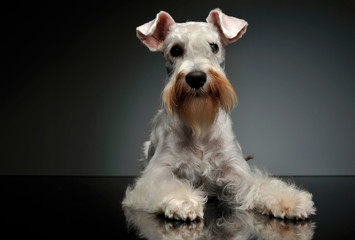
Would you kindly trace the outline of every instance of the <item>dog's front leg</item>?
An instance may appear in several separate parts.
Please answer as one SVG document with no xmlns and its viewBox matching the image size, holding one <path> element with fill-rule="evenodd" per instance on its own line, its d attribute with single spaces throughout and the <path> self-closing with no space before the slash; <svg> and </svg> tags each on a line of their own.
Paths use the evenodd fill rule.
<svg viewBox="0 0 355 240">
<path fill-rule="evenodd" d="M 314 206 L 314 202 L 312 200 L 312 194 L 311 194 L 305 190 L 303 190 L 292 184 L 288 184 L 280 179 L 259 174 L 260 173 L 255 173 L 254 176 L 253 194 L 248 195 L 253 198 L 253 205 L 255 209 L 264 214 L 270 214 L 276 217 L 283 218 L 289 218 L 304 219 L 308 218 L 312 215 L 314 215 L 316 210 Z"/>
<path fill-rule="evenodd" d="M 151 213 L 164 214 L 166 218 L 182 220 L 194 220 L 199 218 L 203 218 L 203 210 L 206 200 L 205 193 L 198 189 L 194 189 L 192 185 L 185 181 L 180 180 L 174 176 L 170 169 L 166 167 L 160 168 L 150 168 L 151 170 L 144 173 L 140 179 L 138 180 L 133 188 L 127 188 L 125 199 L 123 201 L 123 206 L 146 211 Z"/>
<path fill-rule="evenodd" d="M 270 214 L 279 218 L 300 219 L 304 219 L 309 217 L 316 212 L 312 199 L 312 195 L 308 192 L 299 188 L 292 184 L 289 184 L 277 178 L 268 176 L 266 173 L 262 173 L 256 169 L 243 168 L 240 164 L 231 164 L 225 163 L 216 175 L 220 177 L 217 178 L 217 185 L 221 186 L 221 190 L 219 195 L 219 199 L 232 203 L 236 203 L 239 209 L 254 209 L 264 214 Z"/>
</svg>

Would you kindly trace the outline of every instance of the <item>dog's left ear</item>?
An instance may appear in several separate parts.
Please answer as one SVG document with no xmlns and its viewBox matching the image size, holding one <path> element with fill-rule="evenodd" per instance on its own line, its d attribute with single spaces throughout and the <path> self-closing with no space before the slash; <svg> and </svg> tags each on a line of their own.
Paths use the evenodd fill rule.
<svg viewBox="0 0 355 240">
<path fill-rule="evenodd" d="M 209 23 L 213 24 L 218 30 L 221 38 L 225 45 L 226 45 L 235 41 L 242 37 L 242 36 L 246 31 L 248 24 L 245 20 L 236 18 L 234 17 L 228 16 L 225 14 L 219 9 L 213 9 L 209 14 L 206 20 Z"/>
</svg>

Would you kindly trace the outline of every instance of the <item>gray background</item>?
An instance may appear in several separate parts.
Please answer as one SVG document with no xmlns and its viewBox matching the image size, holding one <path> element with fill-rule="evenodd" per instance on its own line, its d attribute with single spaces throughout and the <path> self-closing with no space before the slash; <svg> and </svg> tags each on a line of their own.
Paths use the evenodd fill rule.
<svg viewBox="0 0 355 240">
<path fill-rule="evenodd" d="M 150 122 L 160 105 L 160 95 L 166 78 L 162 54 L 152 53 L 135 37 L 135 27 L 153 19 L 159 10 L 167 10 L 178 23 L 188 20 L 204 21 L 211 9 L 219 6 L 226 14 L 245 19 L 249 22 L 248 31 L 241 40 L 227 48 L 226 71 L 239 96 L 239 106 L 231 112 L 236 134 L 245 152 L 254 154 L 255 158 L 252 163 L 276 175 L 355 175 L 355 113 L 354 48 L 355 36 L 354 1 L 232 1 L 135 1 L 106 3 L 94 2 L 67 5 L 56 3 L 18 3 L 4 8 L 5 13 L 1 16 L 2 32 L 1 111 L 1 145 L 0 174 L 51 175 L 137 175 L 139 171 L 138 162 L 141 144 L 149 137 Z"/>
</svg>

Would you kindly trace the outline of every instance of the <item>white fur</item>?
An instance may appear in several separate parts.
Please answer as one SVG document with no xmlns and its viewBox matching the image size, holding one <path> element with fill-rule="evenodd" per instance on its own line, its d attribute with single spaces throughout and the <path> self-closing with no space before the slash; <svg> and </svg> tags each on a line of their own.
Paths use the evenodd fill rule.
<svg viewBox="0 0 355 240">
<path fill-rule="evenodd" d="M 241 209 L 255 209 L 264 214 L 270 214 L 282 218 L 306 218 L 315 213 L 315 210 L 311 194 L 296 187 L 285 183 L 278 179 L 270 177 L 255 169 L 251 169 L 244 159 L 241 148 L 232 131 L 232 123 L 228 114 L 222 108 L 218 111 L 214 123 L 206 130 L 199 134 L 192 134 L 188 126 L 180 119 L 178 114 L 169 114 L 163 107 L 154 118 L 150 141 L 145 142 L 143 148 L 143 161 L 144 169 L 141 176 L 132 187 L 128 187 L 123 202 L 123 206 L 142 210 L 153 213 L 161 213 L 169 218 L 186 220 L 190 219 L 203 218 L 203 209 L 208 196 L 217 196 L 221 201 L 225 201 Z M 195 70 L 207 72 L 211 68 L 223 75 L 224 51 L 224 44 L 221 40 L 221 33 L 216 26 L 211 23 L 190 22 L 184 23 L 175 23 L 168 14 L 164 13 L 154 21 L 154 28 L 149 27 L 149 32 L 144 32 L 144 28 L 139 28 L 139 38 L 151 49 L 155 49 L 157 37 L 167 34 L 159 43 L 159 50 L 163 51 L 166 61 L 166 66 L 170 72 L 167 88 L 175 84 L 177 74 L 182 72 L 186 74 Z M 184 56 L 179 58 L 172 58 L 169 54 L 170 47 L 177 44 L 184 48 Z M 210 43 L 217 43 L 220 47 L 220 51 L 214 55 L 211 51 Z M 166 25 L 155 24 L 164 21 L 170 25 L 168 34 L 164 32 Z M 227 17 L 219 10 L 218 14 L 223 14 L 225 21 L 232 19 L 231 23 L 239 20 Z M 207 75 L 207 83 L 214 79 Z M 234 36 L 242 36 L 237 31 Z M 235 41 L 235 37 L 227 36 Z M 210 13 L 216 14 L 216 9 Z M 155 33 L 153 40 L 149 39 Z M 160 33 L 155 31 L 164 31 Z"/>
</svg>

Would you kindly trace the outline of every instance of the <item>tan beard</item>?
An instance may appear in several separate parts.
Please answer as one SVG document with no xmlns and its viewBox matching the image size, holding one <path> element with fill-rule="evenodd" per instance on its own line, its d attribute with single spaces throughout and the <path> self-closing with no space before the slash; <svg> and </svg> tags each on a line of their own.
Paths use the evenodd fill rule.
<svg viewBox="0 0 355 240">
<path fill-rule="evenodd" d="M 229 113 L 232 108 L 237 102 L 237 96 L 233 88 L 225 76 L 212 69 L 209 69 L 207 74 L 212 79 L 201 89 L 196 91 L 189 88 L 185 82 L 185 74 L 181 72 L 177 75 L 175 82 L 168 84 L 163 91 L 162 98 L 165 109 L 171 115 L 176 113 L 185 124 L 191 128 L 193 134 L 198 136 L 207 131 L 213 124 L 220 108 Z"/>
</svg>

